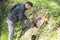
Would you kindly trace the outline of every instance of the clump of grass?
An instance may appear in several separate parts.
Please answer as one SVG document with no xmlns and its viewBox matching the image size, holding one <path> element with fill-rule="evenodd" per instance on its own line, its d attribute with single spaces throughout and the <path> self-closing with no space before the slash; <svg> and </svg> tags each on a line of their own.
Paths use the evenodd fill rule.
<svg viewBox="0 0 60 40">
<path fill-rule="evenodd" d="M 1 36 L 1 40 L 8 40 L 8 33 L 3 33 Z"/>
</svg>

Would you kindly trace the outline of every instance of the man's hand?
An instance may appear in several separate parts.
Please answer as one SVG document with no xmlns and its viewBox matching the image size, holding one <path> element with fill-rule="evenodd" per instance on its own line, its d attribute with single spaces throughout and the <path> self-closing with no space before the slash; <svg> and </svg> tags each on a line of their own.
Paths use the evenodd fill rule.
<svg viewBox="0 0 60 40">
<path fill-rule="evenodd" d="M 28 20 L 25 20 L 25 24 L 27 21 Z"/>
</svg>

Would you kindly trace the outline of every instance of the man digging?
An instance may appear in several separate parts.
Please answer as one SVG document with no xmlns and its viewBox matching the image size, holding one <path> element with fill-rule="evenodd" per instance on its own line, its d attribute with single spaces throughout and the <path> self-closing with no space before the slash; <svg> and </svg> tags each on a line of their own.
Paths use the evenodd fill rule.
<svg viewBox="0 0 60 40">
<path fill-rule="evenodd" d="M 27 19 L 26 15 L 24 14 L 26 10 L 28 10 L 34 5 L 30 2 L 25 3 L 27 4 L 16 4 L 10 11 L 6 19 L 6 21 L 8 25 L 8 29 L 9 33 L 8 36 L 8 40 L 13 40 L 14 28 L 14 24 L 23 19 Z"/>
</svg>

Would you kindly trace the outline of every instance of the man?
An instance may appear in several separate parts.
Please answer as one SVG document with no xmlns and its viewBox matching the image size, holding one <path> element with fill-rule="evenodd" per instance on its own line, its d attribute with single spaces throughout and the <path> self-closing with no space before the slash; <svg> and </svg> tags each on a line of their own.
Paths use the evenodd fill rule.
<svg viewBox="0 0 60 40">
<path fill-rule="evenodd" d="M 26 9 L 27 10 L 28 10 L 34 5 L 30 2 L 25 3 L 27 4 L 22 4 L 15 7 L 10 11 L 7 17 L 7 20 L 6 21 L 8 25 L 8 32 L 9 30 L 8 40 L 12 40 L 13 39 L 13 35 L 14 31 L 13 33 L 14 29 L 14 24 L 20 20 L 25 19 L 27 19 L 26 15 L 24 14 Z"/>
</svg>

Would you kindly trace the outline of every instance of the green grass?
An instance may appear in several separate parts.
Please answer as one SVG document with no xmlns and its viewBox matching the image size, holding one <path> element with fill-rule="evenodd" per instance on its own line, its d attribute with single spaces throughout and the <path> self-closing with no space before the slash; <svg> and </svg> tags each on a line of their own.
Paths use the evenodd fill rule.
<svg viewBox="0 0 60 40">
<path fill-rule="evenodd" d="M 32 7 L 34 8 L 30 9 L 32 10 L 29 12 L 34 13 L 32 12 L 30 12 L 33 11 L 37 9 L 38 8 L 43 8 L 47 10 L 49 12 L 50 12 L 51 15 L 55 18 L 56 18 L 56 20 L 52 19 L 53 22 L 51 24 L 54 28 L 56 24 L 56 23 L 60 22 L 60 4 L 58 0 L 29 0 L 30 1 L 32 2 L 34 6 Z M 3 19 L 0 19 L 1 21 L 0 25 L 1 24 L 0 26 L 3 26 L 1 27 L 0 28 L 2 28 L 2 30 L 0 30 L 0 32 L 3 32 L 0 37 L 1 37 L 0 40 L 7 40 L 8 38 L 8 32 L 6 32 L 8 28 L 7 27 L 6 23 L 5 22 L 6 18 L 5 20 L 6 16 L 6 15 L 11 7 L 18 2 L 20 3 L 24 3 L 28 1 L 28 0 L 24 1 L 26 0 L 8 0 L 4 5 L 3 1 L 0 5 L 1 10 L 0 8 L 0 14 L 2 14 L 0 17 Z M 50 33 L 49 34 L 48 38 L 45 40 L 55 40 L 55 38 L 57 38 L 56 30 L 54 31 L 53 31 Z M 41 35 L 41 37 L 48 37 L 46 36 L 47 34 L 46 32 L 45 34 L 46 28 L 47 27 L 40 29 L 38 32 L 39 35 Z M 15 31 L 19 30 L 20 23 L 19 25 L 19 23 L 14 26 L 16 26 L 14 31 L 17 32 Z M 16 39 L 16 36 L 15 37 Z"/>
<path fill-rule="evenodd" d="M 1 36 L 1 40 L 8 40 L 8 33 L 3 33 Z"/>
</svg>

